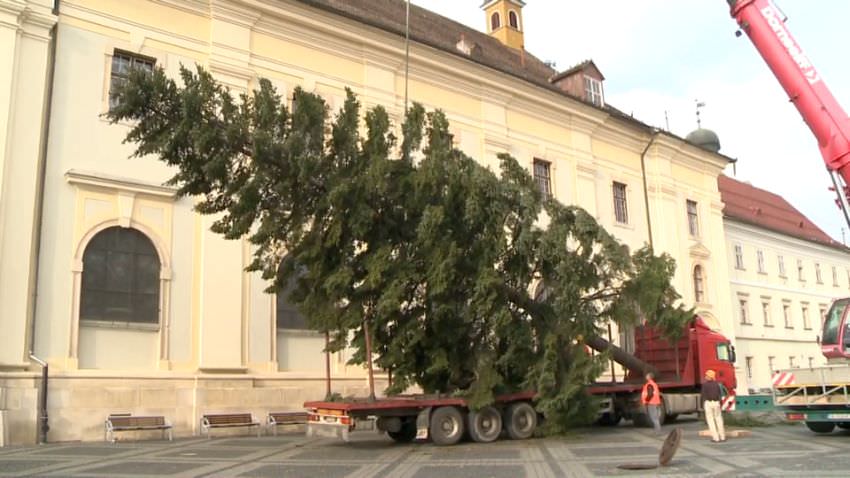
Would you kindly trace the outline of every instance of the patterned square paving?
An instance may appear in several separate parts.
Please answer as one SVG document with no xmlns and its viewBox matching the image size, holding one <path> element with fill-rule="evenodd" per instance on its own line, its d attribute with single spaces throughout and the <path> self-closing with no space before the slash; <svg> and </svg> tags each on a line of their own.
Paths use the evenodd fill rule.
<svg viewBox="0 0 850 478">
<path fill-rule="evenodd" d="M 210 448 L 188 448 L 170 451 L 156 455 L 159 457 L 197 459 L 211 459 L 226 460 L 243 457 L 258 452 L 255 449 L 241 448 L 208 447 Z"/>
<path fill-rule="evenodd" d="M 444 478 L 448 477 L 457 478 L 480 478 L 484 477 L 493 478 L 513 478 L 526 476 L 526 472 L 524 467 L 520 465 L 501 466 L 483 465 L 462 465 L 458 466 L 424 466 L 418 469 L 413 478 Z"/>
<path fill-rule="evenodd" d="M 238 475 L 239 477 L 262 478 L 276 478 L 280 477 L 293 478 L 342 478 L 358 470 L 359 467 L 348 465 L 305 465 L 281 464 L 279 465 L 266 465 Z"/>
<path fill-rule="evenodd" d="M 144 475 L 167 476 L 186 472 L 195 469 L 207 466 L 205 463 L 190 463 L 135 461 L 129 461 L 125 462 L 77 470 L 76 473 L 95 474 L 101 474 L 109 476 L 136 475 Z"/>
<path fill-rule="evenodd" d="M 43 456 L 65 456 L 78 457 L 82 456 L 95 457 L 106 457 L 126 453 L 134 450 L 131 448 L 126 448 L 115 446 L 69 446 L 65 447 L 53 447 L 29 453 L 30 456 L 34 455 Z"/>
<path fill-rule="evenodd" d="M 586 458 L 605 457 L 648 456 L 653 456 L 657 457 L 661 448 L 659 443 L 659 447 L 641 446 L 632 446 L 628 447 L 616 446 L 601 446 L 591 447 L 571 448 L 572 453 L 578 457 Z"/>
<path fill-rule="evenodd" d="M 0 473 L 19 473 L 51 465 L 65 463 L 62 461 L 48 461 L 42 460 L 38 461 L 30 460 L 13 460 L 6 458 L 2 458 L 0 461 Z"/>
</svg>

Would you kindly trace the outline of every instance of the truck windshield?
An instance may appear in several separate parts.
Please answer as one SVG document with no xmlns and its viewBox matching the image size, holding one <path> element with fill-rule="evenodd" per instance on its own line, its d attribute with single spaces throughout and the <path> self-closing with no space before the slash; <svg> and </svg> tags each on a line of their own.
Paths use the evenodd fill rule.
<svg viewBox="0 0 850 478">
<path fill-rule="evenodd" d="M 732 361 L 729 346 L 727 343 L 718 343 L 716 347 L 717 359 L 720 360 L 730 362 Z"/>
<path fill-rule="evenodd" d="M 832 305 L 827 315 L 823 325 L 822 339 L 822 343 L 826 345 L 833 345 L 838 344 L 841 321 L 845 310 L 850 301 L 850 299 L 841 299 L 835 301 Z"/>
</svg>

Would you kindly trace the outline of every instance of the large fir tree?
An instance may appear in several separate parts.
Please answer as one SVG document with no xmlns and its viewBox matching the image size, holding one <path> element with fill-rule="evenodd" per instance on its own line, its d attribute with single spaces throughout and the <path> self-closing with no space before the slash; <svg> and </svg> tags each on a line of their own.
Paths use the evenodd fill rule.
<svg viewBox="0 0 850 478">
<path fill-rule="evenodd" d="M 133 125 L 125 140 L 136 145 L 135 156 L 153 156 L 175 168 L 170 184 L 179 188 L 179 194 L 195 196 L 198 213 L 217 215 L 212 229 L 230 239 L 247 238 L 255 248 L 250 269 L 270 281 L 269 292 L 278 292 L 292 279 L 296 284 L 290 298 L 308 319 L 311 328 L 332 334 L 331 350 L 353 346 L 355 363 L 365 363 L 365 333 L 372 340 L 376 364 L 394 373 L 393 393 L 415 384 L 427 392 L 463 393 L 478 407 L 491 402 L 495 393 L 530 389 L 538 391 L 538 407 L 557 429 L 591 418 L 596 410 L 582 388 L 599 375 L 606 355 L 588 355 L 584 338 L 596 336 L 608 321 L 631 325 L 643 319 L 675 336 L 692 314 L 676 304 L 679 298 L 670 282 L 675 267 L 671 259 L 644 249 L 631 254 L 581 208 L 561 204 L 543 195 L 516 159 L 502 154 L 500 174 L 495 174 L 454 148 L 445 114 L 415 105 L 408 111 L 397 138 L 386 111 L 378 106 L 364 113 L 352 92 L 333 119 L 321 97 L 296 88 L 290 108 L 268 81 L 261 80 L 257 90 L 235 97 L 200 67 L 195 71 L 181 68 L 182 86 L 158 69 L 151 73 L 135 71 L 119 93 L 119 105 L 107 114 L 113 122 L 128 121 Z"/>
</svg>

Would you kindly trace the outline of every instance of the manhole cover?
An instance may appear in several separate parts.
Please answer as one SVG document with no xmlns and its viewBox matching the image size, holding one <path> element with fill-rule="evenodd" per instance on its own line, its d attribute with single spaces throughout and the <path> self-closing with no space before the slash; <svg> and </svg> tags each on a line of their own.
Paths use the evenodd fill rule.
<svg viewBox="0 0 850 478">
<path fill-rule="evenodd" d="M 645 470 L 658 468 L 658 464 L 648 463 L 627 463 L 625 464 L 621 464 L 617 466 L 618 469 L 633 470 Z"/>
<path fill-rule="evenodd" d="M 665 440 L 659 455 L 659 464 L 662 466 L 667 466 L 674 456 L 680 444 L 682 437 L 682 431 L 679 427 L 670 432 L 670 433 Z"/>
<path fill-rule="evenodd" d="M 681 429 L 677 428 L 669 433 L 662 446 L 659 456 L 659 460 L 658 464 L 652 463 L 629 463 L 621 464 L 616 467 L 619 469 L 632 470 L 641 470 L 656 469 L 659 465 L 664 466 L 669 465 L 679 446 L 682 438 L 682 433 Z"/>
</svg>

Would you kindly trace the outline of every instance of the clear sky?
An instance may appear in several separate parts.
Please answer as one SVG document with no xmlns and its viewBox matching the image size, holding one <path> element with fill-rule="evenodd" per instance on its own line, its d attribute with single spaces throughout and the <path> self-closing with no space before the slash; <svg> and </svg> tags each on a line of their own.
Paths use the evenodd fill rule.
<svg viewBox="0 0 850 478">
<path fill-rule="evenodd" d="M 701 111 L 702 125 L 719 134 L 722 153 L 737 159 L 737 178 L 782 196 L 836 240 L 842 240 L 842 231 L 850 243 L 850 233 L 838 208 L 834 204 L 834 194 L 814 137 L 746 35 L 736 39 L 737 23 L 730 17 L 727 0 L 527 0 L 523 11 L 526 50 L 545 61 L 554 61 L 559 71 L 591 58 L 604 74 L 606 102 L 648 124 L 666 129 L 683 137 L 696 128 L 695 99 L 707 104 Z M 786 25 L 820 73 L 840 104 L 846 109 L 850 108 L 850 27 L 850 0 L 775 0 L 788 19 Z M 481 0 L 415 0 L 411 2 L 483 31 L 486 25 Z"/>
</svg>

